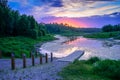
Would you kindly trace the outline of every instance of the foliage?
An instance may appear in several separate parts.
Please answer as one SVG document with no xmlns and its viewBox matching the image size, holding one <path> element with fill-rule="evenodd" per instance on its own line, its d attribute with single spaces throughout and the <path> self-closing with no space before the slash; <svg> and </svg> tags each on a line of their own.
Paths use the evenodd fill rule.
<svg viewBox="0 0 120 80">
<path fill-rule="evenodd" d="M 84 35 L 84 37 L 91 38 L 107 38 L 116 37 L 120 35 L 120 31 L 116 31 L 118 32 L 104 32 L 98 33 L 88 34 Z"/>
<path fill-rule="evenodd" d="M 19 37 L 6 37 L 0 38 L 0 50 L 1 50 L 3 54 L 1 55 L 4 57 L 10 57 L 12 51 L 13 52 L 15 53 L 15 57 L 16 57 L 20 58 L 22 53 L 25 53 L 28 58 L 30 55 L 31 50 L 35 49 L 34 48 L 34 45 L 38 43 L 50 40 L 53 40 L 54 38 L 54 37 L 50 35 L 46 35 L 46 36 L 39 37 L 38 39 L 33 39 L 25 37 L 20 36 L 22 37 L 18 36 Z"/>
<path fill-rule="evenodd" d="M 45 26 L 41 24 L 38 24 L 36 20 L 35 20 L 33 16 L 28 16 L 24 14 L 22 15 L 20 15 L 18 11 L 15 11 L 11 9 L 6 5 L 8 4 L 3 2 L 6 0 L 1 0 L 0 3 L 0 36 L 23 36 L 32 38 L 36 39 L 40 36 L 45 36 L 46 34 L 45 28 L 42 28 Z M 6 6 L 3 6 L 4 5 Z"/>
<path fill-rule="evenodd" d="M 98 28 L 74 28 L 74 27 L 67 24 L 65 24 L 61 23 L 61 24 L 54 23 L 52 24 L 45 24 L 45 27 L 48 32 L 54 34 L 61 34 L 67 36 L 75 36 L 73 35 L 77 36 L 81 35 L 83 33 L 90 33 L 99 32 L 102 30 Z"/>
<path fill-rule="evenodd" d="M 120 61 L 114 60 L 99 60 L 99 58 L 95 57 L 93 58 L 88 59 L 90 60 L 83 60 L 79 61 L 77 60 L 69 65 L 69 66 L 66 67 L 58 74 L 62 76 L 64 80 L 119 80 L 120 78 L 119 73 L 120 75 Z M 91 64 L 87 62 L 91 62 L 95 64 Z"/>
<path fill-rule="evenodd" d="M 86 63 L 86 61 L 80 61 L 76 60 L 76 61 L 72 63 L 68 66 L 63 69 L 63 70 L 58 74 L 62 76 L 64 80 L 111 80 L 105 77 L 99 76 L 93 73 L 93 64 Z"/>
<path fill-rule="evenodd" d="M 77 29 L 70 26 L 66 24 L 61 24 L 63 23 L 60 24 L 54 23 L 52 24 L 45 24 L 45 26 L 49 33 L 60 34 L 60 33 L 72 31 L 72 30 L 77 31 Z"/>
<path fill-rule="evenodd" d="M 114 80 L 120 80 L 120 75 L 119 77 L 120 71 L 120 61 L 110 60 L 104 60 L 102 61 L 101 61 L 97 63 L 96 64 L 96 65 L 93 69 L 95 74 L 99 74 L 97 75 L 108 77 Z"/>
<path fill-rule="evenodd" d="M 92 57 L 86 61 L 86 63 L 91 64 L 95 63 L 96 62 L 101 60 L 97 57 Z"/>
<path fill-rule="evenodd" d="M 8 0 L 0 0 L 0 6 L 5 7 L 7 7 L 7 4 Z"/>
<path fill-rule="evenodd" d="M 105 32 L 109 32 L 116 31 L 120 31 L 120 24 L 116 25 L 112 25 L 108 24 L 110 25 L 106 25 L 102 27 L 102 31 Z"/>
</svg>

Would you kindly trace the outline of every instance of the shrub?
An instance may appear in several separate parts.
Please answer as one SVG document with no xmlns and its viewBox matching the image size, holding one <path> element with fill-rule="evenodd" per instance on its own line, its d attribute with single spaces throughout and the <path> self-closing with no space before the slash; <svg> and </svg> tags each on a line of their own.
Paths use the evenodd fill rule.
<svg viewBox="0 0 120 80">
<path fill-rule="evenodd" d="M 91 64 L 95 63 L 96 62 L 101 60 L 97 57 L 92 57 L 86 61 L 86 63 Z"/>
<path fill-rule="evenodd" d="M 120 61 L 110 60 L 102 60 L 104 61 L 99 61 L 96 65 L 95 67 L 94 65 L 93 72 L 96 74 L 110 78 L 114 80 L 120 80 L 120 75 L 119 77 L 120 73 Z"/>
</svg>

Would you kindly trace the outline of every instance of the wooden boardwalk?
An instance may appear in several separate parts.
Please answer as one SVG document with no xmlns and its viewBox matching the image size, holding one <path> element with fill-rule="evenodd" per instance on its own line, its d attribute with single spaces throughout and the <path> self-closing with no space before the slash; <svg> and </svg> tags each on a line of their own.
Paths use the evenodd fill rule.
<svg viewBox="0 0 120 80">
<path fill-rule="evenodd" d="M 58 59 L 58 61 L 63 61 L 72 62 L 77 59 L 81 57 L 84 53 L 84 51 L 79 50 L 77 51 L 76 51 L 65 57 Z"/>
</svg>

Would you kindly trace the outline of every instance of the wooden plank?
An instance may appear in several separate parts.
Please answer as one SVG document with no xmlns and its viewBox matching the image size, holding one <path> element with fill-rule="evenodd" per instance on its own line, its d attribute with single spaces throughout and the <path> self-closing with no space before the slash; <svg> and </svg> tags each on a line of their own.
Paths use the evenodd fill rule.
<svg viewBox="0 0 120 80">
<path fill-rule="evenodd" d="M 80 58 L 84 53 L 84 51 L 79 50 L 77 51 L 76 51 L 67 56 L 60 59 L 58 59 L 58 61 L 62 61 L 73 62 L 75 60 Z"/>
</svg>

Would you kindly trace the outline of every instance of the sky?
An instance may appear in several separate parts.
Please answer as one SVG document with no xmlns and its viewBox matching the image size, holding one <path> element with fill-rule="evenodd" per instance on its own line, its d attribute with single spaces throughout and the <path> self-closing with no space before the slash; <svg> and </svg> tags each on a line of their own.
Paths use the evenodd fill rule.
<svg viewBox="0 0 120 80">
<path fill-rule="evenodd" d="M 111 21 L 105 22 L 106 21 L 102 22 L 101 21 L 101 15 L 103 18 L 103 15 L 110 14 L 116 12 L 120 12 L 120 0 L 9 0 L 9 5 L 12 9 L 17 10 L 22 14 L 33 15 L 35 19 L 39 22 L 47 23 L 51 23 L 55 22 L 60 23 L 66 23 L 74 27 L 98 27 L 103 26 L 103 25 L 112 23 L 113 24 L 117 24 L 120 22 L 118 21 L 119 19 L 117 15 L 117 21 L 115 17 L 111 16 L 109 16 L 109 17 Z M 99 15 L 100 19 L 97 18 L 99 17 L 97 16 L 93 21 L 93 16 L 95 16 L 97 15 Z M 108 20 L 108 16 L 107 19 L 105 16 L 104 20 Z M 98 21 L 98 20 L 101 22 L 97 25 Z"/>
</svg>

